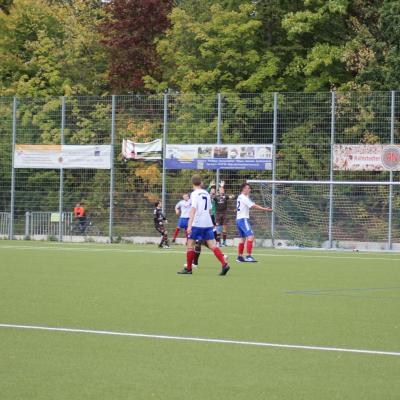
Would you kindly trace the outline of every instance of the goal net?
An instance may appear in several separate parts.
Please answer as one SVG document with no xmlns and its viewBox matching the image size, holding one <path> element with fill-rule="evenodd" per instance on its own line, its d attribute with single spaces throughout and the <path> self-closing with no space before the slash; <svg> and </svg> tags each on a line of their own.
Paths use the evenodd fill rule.
<svg viewBox="0 0 400 400">
<path fill-rule="evenodd" d="M 384 250 L 388 239 L 389 229 L 393 237 L 398 237 L 397 226 L 389 227 L 390 196 L 393 204 L 398 200 L 398 193 L 396 183 L 386 182 L 335 182 L 331 187 L 331 183 L 322 181 L 314 182 L 286 181 L 282 182 L 249 180 L 255 189 L 258 187 L 263 201 L 266 206 L 272 206 L 274 210 L 271 226 L 271 234 L 275 247 L 284 246 L 317 247 L 329 247 L 331 239 L 333 247 L 350 247 L 352 242 L 381 242 Z M 390 189 L 392 184 L 394 188 L 391 196 Z"/>
</svg>

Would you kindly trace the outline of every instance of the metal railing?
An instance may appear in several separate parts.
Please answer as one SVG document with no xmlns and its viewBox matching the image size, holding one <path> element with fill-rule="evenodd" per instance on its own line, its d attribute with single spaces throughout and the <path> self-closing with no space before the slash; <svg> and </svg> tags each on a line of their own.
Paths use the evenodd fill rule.
<svg viewBox="0 0 400 400">
<path fill-rule="evenodd" d="M 5 212 L 0 212 L 0 237 L 6 237 L 8 238 L 11 232 L 10 230 L 11 226 L 10 225 L 11 217 L 11 213 Z"/>
<path fill-rule="evenodd" d="M 72 235 L 74 225 L 73 212 L 63 212 L 61 220 L 59 212 L 25 212 L 25 236 L 30 236 L 30 237 L 38 235 L 41 236 L 49 236 L 58 237 L 59 235 L 60 222 L 61 222 L 62 232 L 62 236 Z"/>
</svg>

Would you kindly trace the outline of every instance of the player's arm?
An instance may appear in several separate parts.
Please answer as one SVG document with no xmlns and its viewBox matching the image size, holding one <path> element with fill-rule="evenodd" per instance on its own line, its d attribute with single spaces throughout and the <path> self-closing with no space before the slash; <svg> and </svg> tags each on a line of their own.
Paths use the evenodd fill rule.
<svg viewBox="0 0 400 400">
<path fill-rule="evenodd" d="M 207 190 L 208 193 L 210 193 L 212 187 L 215 186 L 215 182 L 213 179 L 209 184 L 206 190 Z"/>
<path fill-rule="evenodd" d="M 219 190 L 220 194 L 224 194 L 225 192 L 225 187 L 224 189 L 225 183 L 224 181 L 221 181 L 219 185 Z"/>
<path fill-rule="evenodd" d="M 268 207 L 263 207 L 254 203 L 253 204 L 250 208 L 255 209 L 262 211 L 271 212 L 273 211 L 272 208 Z"/>
<path fill-rule="evenodd" d="M 180 214 L 180 210 L 179 203 L 177 203 L 177 205 L 175 207 L 175 211 L 177 216 L 181 215 Z"/>
</svg>

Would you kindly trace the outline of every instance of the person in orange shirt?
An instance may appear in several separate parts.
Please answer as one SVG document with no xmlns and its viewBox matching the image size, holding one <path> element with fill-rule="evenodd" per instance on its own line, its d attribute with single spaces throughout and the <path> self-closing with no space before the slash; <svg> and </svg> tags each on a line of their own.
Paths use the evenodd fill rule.
<svg viewBox="0 0 400 400">
<path fill-rule="evenodd" d="M 84 206 L 79 203 L 77 203 L 73 210 L 74 214 L 74 218 L 78 220 L 79 222 L 79 226 L 81 233 L 84 233 L 86 228 L 86 212 Z"/>
</svg>

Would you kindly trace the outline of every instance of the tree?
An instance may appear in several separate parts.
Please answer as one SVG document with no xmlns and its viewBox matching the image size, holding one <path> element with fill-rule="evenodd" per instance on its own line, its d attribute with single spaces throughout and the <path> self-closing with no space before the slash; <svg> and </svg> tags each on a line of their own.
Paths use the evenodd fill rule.
<svg viewBox="0 0 400 400">
<path fill-rule="evenodd" d="M 158 76 L 159 62 L 155 49 L 154 40 L 159 37 L 169 25 L 167 16 L 172 7 L 172 0 L 114 0 L 107 7 L 108 15 L 101 25 L 101 30 L 104 36 L 102 42 L 106 46 L 110 60 L 109 79 L 113 89 L 120 92 L 133 91 L 140 91 L 144 89 L 143 76 L 150 74 Z"/>
<path fill-rule="evenodd" d="M 331 90 L 350 80 L 353 76 L 345 69 L 345 63 L 342 56 L 345 49 L 345 45 L 349 38 L 349 30 L 347 22 L 349 17 L 349 0 L 334 0 L 324 1 L 316 0 L 314 1 L 305 1 L 300 10 L 286 14 L 283 20 L 283 26 L 291 43 L 296 45 L 298 49 L 287 68 L 288 72 L 302 82 L 302 89 L 308 91 Z"/>
<path fill-rule="evenodd" d="M 368 88 L 370 90 L 391 90 L 399 88 L 400 76 L 398 67 L 400 60 L 400 36 L 399 23 L 400 1 L 382 0 L 373 4 L 362 8 L 363 12 L 354 25 L 354 39 L 348 43 L 346 55 L 346 60 L 354 75 L 354 87 Z"/>
<path fill-rule="evenodd" d="M 10 11 L 10 9 L 13 3 L 13 0 L 0 0 L 0 11 L 2 11 L 6 14 L 8 15 Z"/>
<path fill-rule="evenodd" d="M 165 37 L 158 42 L 157 49 L 163 64 L 163 76 L 161 81 L 157 81 L 153 76 L 145 79 L 148 87 L 157 90 L 161 90 L 167 87 L 181 91 L 190 92 L 247 91 L 258 91 L 260 87 L 269 85 L 277 75 L 279 70 L 278 59 L 270 52 L 258 52 L 261 23 L 254 15 L 256 9 L 250 4 L 241 4 L 237 10 L 227 11 L 219 5 L 212 5 L 208 16 L 205 21 L 200 21 L 193 15 L 178 7 L 173 10 L 170 17 L 172 26 L 167 31 Z"/>
<path fill-rule="evenodd" d="M 73 6 L 65 5 L 54 5 L 50 7 L 38 0 L 15 0 L 13 9 L 9 15 L 0 15 L 0 76 L 0 94 L 11 95 L 17 94 L 23 96 L 77 94 L 92 94 L 103 93 L 106 89 L 106 77 L 105 73 L 107 65 L 104 51 L 99 42 L 100 36 L 97 30 L 97 26 L 102 17 L 102 9 L 91 7 L 91 3 L 80 0 L 75 0 Z"/>
</svg>

